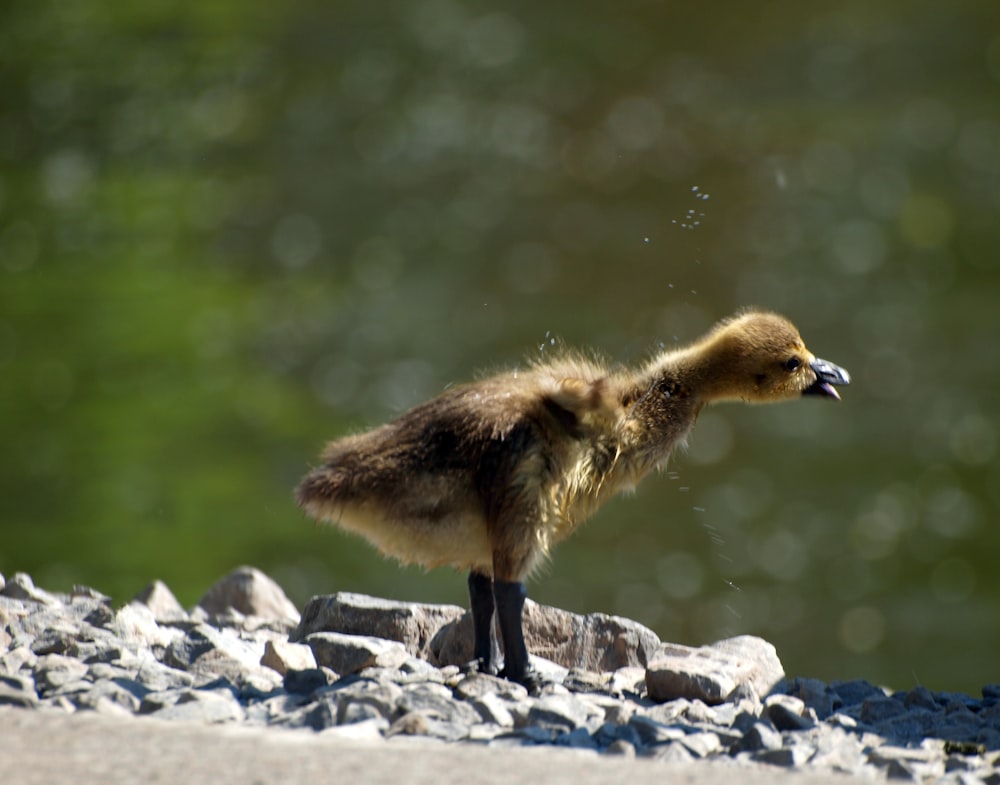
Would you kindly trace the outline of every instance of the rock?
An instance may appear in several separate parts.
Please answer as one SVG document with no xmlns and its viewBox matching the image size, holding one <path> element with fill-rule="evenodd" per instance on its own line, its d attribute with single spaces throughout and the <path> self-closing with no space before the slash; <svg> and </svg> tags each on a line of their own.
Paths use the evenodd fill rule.
<svg viewBox="0 0 1000 785">
<path fill-rule="evenodd" d="M 753 760 L 767 764 L 789 768 L 798 767 L 805 763 L 814 752 L 813 748 L 795 745 L 794 746 L 763 750 L 753 755 Z"/>
<path fill-rule="evenodd" d="M 22 675 L 0 675 L 0 706 L 5 705 L 18 706 L 24 708 L 35 708 L 38 703 L 34 680 L 31 675 L 26 674 Z"/>
<path fill-rule="evenodd" d="M 81 680 L 87 673 L 87 665 L 75 659 L 58 654 L 48 654 L 37 658 L 33 671 L 34 681 L 38 691 L 43 697 L 47 694 L 55 691 L 69 683 Z"/>
<path fill-rule="evenodd" d="M 379 682 L 369 679 L 343 680 L 332 686 L 326 697 L 335 702 L 335 709 L 333 715 L 338 723 L 344 723 L 353 712 L 356 716 L 358 706 L 368 706 L 374 709 L 379 716 L 388 720 L 398 716 L 397 704 L 404 695 L 404 690 L 396 684 L 385 682 Z"/>
<path fill-rule="evenodd" d="M 517 723 L 522 726 L 526 724 L 568 733 L 591 725 L 595 731 L 604 720 L 604 712 L 572 695 L 557 695 L 544 696 L 531 702 L 523 722 Z M 514 714 L 516 723 L 518 715 Z"/>
<path fill-rule="evenodd" d="M 242 664 L 257 666 L 262 655 L 257 653 L 249 644 L 243 641 L 233 632 L 225 629 L 220 630 L 206 624 L 198 624 L 183 635 L 172 641 L 166 649 L 163 656 L 163 662 L 172 667 L 190 671 L 200 659 L 213 652 L 220 652 Z"/>
<path fill-rule="evenodd" d="M 804 730 L 813 726 L 815 722 L 801 699 L 788 695 L 776 694 L 767 697 L 764 702 L 762 716 L 770 720 L 778 731 L 787 731 Z"/>
<path fill-rule="evenodd" d="M 386 732 L 386 737 L 401 735 L 420 736 L 453 742 L 467 737 L 469 733 L 468 729 L 461 724 L 447 721 L 419 712 L 411 712 L 401 717 L 392 724 Z"/>
<path fill-rule="evenodd" d="M 340 632 L 309 632 L 302 643 L 286 641 L 288 625 L 230 608 L 217 612 L 198 608 L 182 619 L 154 583 L 144 599 L 115 610 L 98 590 L 77 587 L 70 595 L 48 594 L 21 577 L 6 583 L 18 597 L 0 595 L 0 705 L 11 711 L 54 708 L 69 712 L 83 710 L 130 716 L 151 714 L 164 720 L 282 727 L 290 733 L 319 733 L 374 743 L 403 737 L 429 744 L 473 744 L 503 748 L 537 745 L 671 762 L 728 761 L 736 780 L 743 771 L 781 766 L 801 772 L 842 773 L 854 778 L 1000 784 L 996 769 L 1000 744 L 1000 688 L 987 684 L 980 699 L 957 693 L 935 693 L 920 687 L 893 695 L 863 680 L 832 683 L 800 678 L 785 683 L 773 648 L 756 638 L 738 638 L 698 649 L 664 644 L 648 665 L 605 670 L 608 663 L 644 657 L 643 636 L 622 619 L 546 612 L 549 642 L 540 649 L 571 664 L 571 669 L 536 655 L 532 660 L 546 681 L 536 696 L 506 680 L 448 665 L 435 668 L 434 641 L 466 645 L 456 627 L 434 634 L 442 617 L 456 622 L 462 611 L 448 606 L 411 606 L 355 596 L 339 608 L 373 621 L 382 633 L 406 640 Z M 572 645 L 593 646 L 588 666 L 580 665 Z M 661 703 L 671 688 L 682 695 Z"/>
<path fill-rule="evenodd" d="M 243 566 L 236 569 L 212 586 L 198 602 L 198 606 L 209 614 L 222 615 L 229 611 L 233 610 L 244 616 L 258 617 L 284 624 L 294 625 L 299 623 L 300 617 L 297 609 L 277 583 L 256 568 Z"/>
<path fill-rule="evenodd" d="M 62 604 L 55 595 L 35 587 L 30 575 L 18 572 L 6 580 L 3 590 L 3 595 L 12 599 L 29 601 L 45 605 L 57 606 Z"/>
<path fill-rule="evenodd" d="M 607 721 L 598 728 L 593 734 L 594 741 L 602 748 L 609 750 L 611 746 L 619 742 L 631 746 L 634 750 L 644 746 L 642 739 L 636 729 L 627 724 L 623 724 Z"/>
<path fill-rule="evenodd" d="M 283 687 L 288 693 L 299 694 L 308 694 L 334 683 L 338 677 L 331 669 L 314 667 L 301 670 L 289 670 L 284 674 Z"/>
<path fill-rule="evenodd" d="M 481 717 L 474 707 L 463 701 L 455 699 L 451 690 L 442 685 L 432 684 L 422 684 L 403 691 L 396 703 L 396 711 L 401 714 L 418 713 L 424 716 L 450 722 L 470 724 L 480 721 Z"/>
<path fill-rule="evenodd" d="M 243 719 L 244 711 L 237 699 L 228 690 L 187 690 L 170 705 L 155 712 L 156 719 L 207 723 L 212 724 L 238 721 Z"/>
<path fill-rule="evenodd" d="M 261 665 L 271 668 L 284 677 L 289 671 L 303 671 L 316 668 L 317 664 L 311 648 L 307 645 L 279 640 L 270 640 L 265 642 L 264 653 L 260 661 Z"/>
<path fill-rule="evenodd" d="M 902 701 L 883 696 L 879 696 L 865 699 L 861 705 L 860 718 L 862 722 L 873 724 L 897 717 L 906 712 L 906 707 Z"/>
<path fill-rule="evenodd" d="M 770 722 L 760 721 L 754 723 L 744 734 L 740 740 L 731 748 L 734 753 L 744 752 L 757 753 L 762 751 L 782 749 L 783 743 L 782 736 Z"/>
<path fill-rule="evenodd" d="M 389 725 L 386 720 L 379 718 L 371 720 L 333 727 L 324 731 L 325 736 L 356 741 L 372 741 L 381 740 L 388 729 Z"/>
<path fill-rule="evenodd" d="M 864 680 L 853 680 L 846 682 L 832 682 L 828 687 L 838 698 L 842 707 L 847 707 L 859 705 L 866 699 L 872 697 L 881 697 L 885 696 L 885 691 Z"/>
<path fill-rule="evenodd" d="M 625 758 L 635 758 L 636 754 L 636 749 L 635 745 L 627 741 L 619 739 L 612 742 L 604 748 L 604 753 L 608 755 L 621 756 Z"/>
<path fill-rule="evenodd" d="M 311 649 L 317 664 L 329 668 L 339 674 L 352 674 L 371 667 L 399 667 L 409 656 L 406 649 L 401 643 L 376 637 L 328 632 L 310 633 L 304 640 Z"/>
<path fill-rule="evenodd" d="M 303 641 L 311 633 L 326 632 L 372 636 L 402 643 L 413 656 L 427 657 L 431 640 L 442 627 L 460 618 L 464 611 L 456 606 L 413 603 L 379 599 L 357 594 L 341 592 L 331 595 L 313 597 L 306 605 L 298 626 L 289 637 L 292 642 Z"/>
<path fill-rule="evenodd" d="M 670 764 L 689 764 L 695 760 L 694 756 L 680 741 L 672 741 L 655 747 L 653 753 L 653 757 L 658 761 Z"/>
<path fill-rule="evenodd" d="M 108 628 L 123 642 L 132 646 L 152 647 L 157 646 L 167 646 L 174 640 L 181 635 L 180 631 L 163 629 L 158 624 L 153 610 L 149 606 L 136 602 L 121 607 L 113 616 Z"/>
<path fill-rule="evenodd" d="M 825 719 L 831 715 L 835 709 L 842 705 L 841 699 L 820 680 L 800 677 L 792 681 L 787 690 L 787 694 L 802 700 L 806 706 L 814 711 L 820 720 Z"/>
<path fill-rule="evenodd" d="M 488 693 L 472 700 L 472 706 L 479 714 L 483 722 L 506 728 L 514 728 L 515 720 L 510 710 L 510 701 L 505 700 L 496 693 Z"/>
<path fill-rule="evenodd" d="M 135 596 L 132 602 L 147 606 L 152 612 L 155 620 L 159 623 L 174 623 L 188 620 L 188 615 L 184 609 L 166 584 L 159 580 L 154 580 Z"/>
<path fill-rule="evenodd" d="M 646 686 L 650 698 L 660 702 L 682 698 L 697 699 L 709 704 L 721 703 L 740 686 L 749 687 L 756 696 L 765 696 L 784 678 L 784 672 L 773 645 L 754 636 L 740 636 L 697 649 L 673 644 L 666 644 L 661 647 L 646 669 Z"/>
<path fill-rule="evenodd" d="M 92 687 L 74 697 L 73 702 L 78 709 L 90 709 L 106 713 L 120 713 L 133 714 L 137 712 L 144 696 L 150 692 L 137 682 L 127 679 L 101 679 L 94 682 Z"/>
<path fill-rule="evenodd" d="M 583 616 L 535 603 L 529 599 L 525 602 L 523 618 L 525 641 L 532 655 L 549 660 L 565 668 L 599 672 L 614 671 L 625 667 L 646 666 L 650 658 L 659 648 L 660 640 L 651 630 L 631 620 L 599 613 Z M 460 665 L 472 660 L 472 630 L 471 613 L 467 613 L 442 629 L 431 645 L 433 660 L 438 664 Z"/>
<path fill-rule="evenodd" d="M 639 737 L 643 745 L 651 746 L 683 739 L 686 733 L 683 727 L 678 725 L 668 725 L 662 722 L 642 714 L 636 714 L 629 720 L 628 725 Z"/>
<path fill-rule="evenodd" d="M 6 653 L 0 657 L 0 673 L 16 674 L 24 668 L 33 668 L 38 656 L 27 646 L 22 645 L 11 649 Z"/>
</svg>

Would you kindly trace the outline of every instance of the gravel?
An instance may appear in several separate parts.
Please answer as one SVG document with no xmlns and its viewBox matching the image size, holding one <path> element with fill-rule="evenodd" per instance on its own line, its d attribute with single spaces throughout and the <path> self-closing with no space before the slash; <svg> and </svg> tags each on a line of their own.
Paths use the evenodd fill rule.
<svg viewBox="0 0 1000 785">
<path fill-rule="evenodd" d="M 926 782 L 1000 785 L 1000 685 L 985 685 L 981 697 L 916 688 L 895 693 L 864 681 L 831 682 L 785 677 L 772 645 L 747 635 L 699 648 L 660 643 L 653 633 L 628 620 L 596 614 L 584 618 L 535 605 L 536 630 L 555 629 L 557 638 L 535 648 L 555 653 L 556 661 L 533 658 L 546 683 L 537 696 L 503 679 L 471 672 L 446 658 L 459 658 L 468 621 L 461 609 L 342 595 L 315 599 L 305 624 L 277 584 L 253 568 L 239 568 L 212 587 L 201 604 L 186 612 L 163 583 L 155 582 L 130 603 L 116 609 L 100 591 L 79 586 L 66 596 L 35 587 L 29 575 L 0 576 L 0 707 L 0 720 L 18 716 L 94 715 L 145 727 L 159 736 L 184 723 L 252 731 L 262 738 L 325 738 L 361 743 L 373 759 L 403 745 L 444 751 L 543 748 L 581 760 L 614 759 L 622 766 L 702 767 L 750 778 L 781 771 Z M 596 669 L 596 664 L 610 662 L 614 670 Z M 559 624 L 544 623 L 550 611 Z"/>
</svg>

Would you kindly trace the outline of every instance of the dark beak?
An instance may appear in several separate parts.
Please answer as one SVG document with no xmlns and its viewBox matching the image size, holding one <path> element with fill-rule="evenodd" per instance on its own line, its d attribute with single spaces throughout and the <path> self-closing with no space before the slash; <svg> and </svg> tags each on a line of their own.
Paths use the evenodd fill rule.
<svg viewBox="0 0 1000 785">
<path fill-rule="evenodd" d="M 840 400 L 840 396 L 834 386 L 849 385 L 850 377 L 846 370 L 830 362 L 817 358 L 809 365 L 816 375 L 816 381 L 803 391 L 803 395 L 816 395 Z"/>
</svg>

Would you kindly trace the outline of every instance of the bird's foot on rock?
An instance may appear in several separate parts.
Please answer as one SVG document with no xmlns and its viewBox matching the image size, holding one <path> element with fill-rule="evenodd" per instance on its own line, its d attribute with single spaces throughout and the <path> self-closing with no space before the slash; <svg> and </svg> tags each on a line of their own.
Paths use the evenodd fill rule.
<svg viewBox="0 0 1000 785">
<path fill-rule="evenodd" d="M 519 674 L 509 674 L 506 668 L 498 673 L 501 677 L 513 682 L 520 684 L 526 688 L 530 696 L 534 697 L 538 697 L 546 683 L 538 672 L 533 668 L 529 668 Z"/>
<path fill-rule="evenodd" d="M 478 673 L 493 676 L 498 676 L 500 668 L 493 662 L 484 658 L 474 658 L 474 659 L 462 665 L 460 669 L 462 673 L 471 674 Z"/>
</svg>

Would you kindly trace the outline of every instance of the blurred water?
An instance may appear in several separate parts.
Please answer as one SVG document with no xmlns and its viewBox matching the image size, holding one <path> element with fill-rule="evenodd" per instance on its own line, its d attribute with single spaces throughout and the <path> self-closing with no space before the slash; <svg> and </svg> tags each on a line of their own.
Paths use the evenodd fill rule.
<svg viewBox="0 0 1000 785">
<path fill-rule="evenodd" d="M 694 643 L 750 631 L 774 641 L 790 674 L 969 690 L 996 679 L 998 507 L 996 314 L 1000 196 L 1000 18 L 995 2 L 850 2 L 819 8 L 780 0 L 757 7 L 727 1 L 710 8 L 641 2 L 567 9 L 516 3 L 500 9 L 454 0 L 396 3 L 177 4 L 114 8 L 84 0 L 59 6 L 9 2 L 0 16 L 0 395 L 1 571 L 28 570 L 48 589 L 89 582 L 123 600 L 158 576 L 190 603 L 222 572 L 247 561 L 272 572 L 300 602 L 314 592 L 348 589 L 417 600 L 465 602 L 462 576 L 398 569 L 352 538 L 313 527 L 293 508 L 291 489 L 327 439 L 382 421 L 457 381 L 566 346 L 587 346 L 625 363 L 694 337 L 737 307 L 753 303 L 787 313 L 816 353 L 849 369 L 854 380 L 839 406 L 813 400 L 775 408 L 719 408 L 705 413 L 687 450 L 629 499 L 616 500 L 561 549 L 530 595 L 578 611 L 602 610 L 638 618 L 668 639 Z"/>
</svg>

